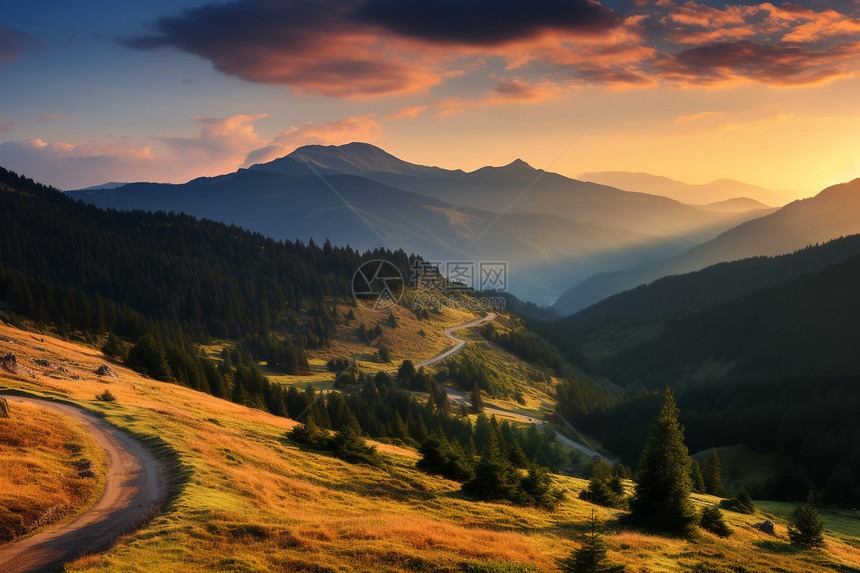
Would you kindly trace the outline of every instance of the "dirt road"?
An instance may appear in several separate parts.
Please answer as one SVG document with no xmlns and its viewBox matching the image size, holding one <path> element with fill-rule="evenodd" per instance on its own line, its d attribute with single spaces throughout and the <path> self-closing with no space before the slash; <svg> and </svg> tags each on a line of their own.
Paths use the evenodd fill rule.
<svg viewBox="0 0 860 573">
<path fill-rule="evenodd" d="M 108 476 L 104 492 L 95 505 L 71 521 L 50 526 L 36 534 L 5 546 L 0 546 L 0 572 L 9 573 L 50 570 L 78 555 L 102 549 L 118 536 L 142 521 L 153 509 L 162 507 L 167 498 L 168 490 L 166 465 L 152 456 L 141 444 L 104 421 L 73 406 L 46 401 L 13 396 L 5 396 L 13 409 L 16 403 L 26 403 L 53 410 L 76 419 L 106 451 L 109 463 Z"/>
<path fill-rule="evenodd" d="M 461 324 L 444 330 L 445 335 L 456 343 L 455 346 L 436 356 L 415 365 L 416 368 L 433 364 L 451 356 L 462 349 L 466 341 L 456 337 L 452 333 L 456 330 L 474 327 L 491 321 L 496 318 L 496 313 L 490 313 L 485 317 Z M 500 408 L 495 406 L 485 405 L 484 412 L 488 414 L 511 418 L 520 421 L 533 424 L 540 429 L 544 426 L 543 422 L 526 413 Z M 585 454 L 590 458 L 599 457 L 614 465 L 615 461 L 565 436 L 560 432 L 553 429 L 558 440 L 562 443 Z M 442 387 L 446 391 L 449 401 L 456 406 L 463 405 L 472 406 L 465 393 L 446 387 Z M 421 392 L 412 392 L 417 395 L 426 395 Z"/>
<path fill-rule="evenodd" d="M 415 369 L 424 366 L 428 366 L 445 359 L 459 351 L 466 344 L 465 340 L 458 338 L 453 335 L 453 331 L 478 326 L 494 320 L 498 316 L 494 313 L 488 313 L 485 317 L 444 329 L 444 334 L 451 340 L 455 342 L 455 346 L 440 354 L 434 357 L 419 363 L 415 364 Z"/>
</svg>

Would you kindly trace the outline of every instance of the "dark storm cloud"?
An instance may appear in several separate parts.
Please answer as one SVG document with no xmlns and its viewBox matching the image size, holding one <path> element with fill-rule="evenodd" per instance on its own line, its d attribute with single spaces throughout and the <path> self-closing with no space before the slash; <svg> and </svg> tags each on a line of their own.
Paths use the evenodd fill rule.
<svg viewBox="0 0 860 573">
<path fill-rule="evenodd" d="M 171 47 L 200 56 L 221 71 L 248 81 L 287 86 L 298 92 L 342 98 L 364 98 L 424 92 L 451 77 L 474 75 L 476 82 L 486 82 L 493 65 L 503 65 L 525 83 L 542 86 L 542 90 L 574 84 L 609 85 L 616 89 L 654 86 L 664 82 L 693 86 L 755 82 L 778 86 L 809 85 L 860 74 L 860 18 L 822 6 L 814 8 L 798 4 L 697 2 L 692 0 L 631 1 L 629 10 L 620 13 L 591 0 L 536 0 L 529 2 L 506 0 L 235 0 L 226 3 L 202 5 L 153 22 L 150 34 L 120 40 L 126 46 L 141 49 Z M 559 67 L 557 86 L 548 86 L 543 71 Z M 495 96 L 521 95 L 497 90 Z"/>
<path fill-rule="evenodd" d="M 801 85 L 821 83 L 844 75 L 847 71 L 845 64 L 856 59 L 860 53 L 860 44 L 854 43 L 840 45 L 831 49 L 816 51 L 808 50 L 796 45 L 764 45 L 746 41 L 716 43 L 690 48 L 672 55 L 657 63 L 657 67 L 664 75 L 684 78 L 693 83 L 705 84 L 741 78 L 777 85 Z"/>
<path fill-rule="evenodd" d="M 435 2 L 417 2 L 413 0 L 370 0 L 356 9 L 354 17 L 364 22 L 380 25 L 397 34 L 430 42 L 472 45 L 496 45 L 537 36 L 542 30 L 555 29 L 594 33 L 606 30 L 619 24 L 621 19 L 608 8 L 588 0 L 534 0 L 528 3 L 517 0 L 446 0 Z"/>
</svg>

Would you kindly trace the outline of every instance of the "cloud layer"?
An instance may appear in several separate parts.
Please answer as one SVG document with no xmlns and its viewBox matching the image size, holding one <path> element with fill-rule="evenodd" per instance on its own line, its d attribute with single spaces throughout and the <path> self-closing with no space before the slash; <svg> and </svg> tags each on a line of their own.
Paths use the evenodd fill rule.
<svg viewBox="0 0 860 573">
<path fill-rule="evenodd" d="M 151 34 L 120 40 L 126 46 L 142 49 L 173 47 L 207 59 L 220 71 L 253 82 L 284 85 L 296 91 L 342 98 L 365 98 L 425 92 L 451 78 L 471 74 L 498 87 L 499 96 L 506 96 L 504 85 L 516 86 L 516 82 L 561 88 L 598 84 L 618 89 L 666 84 L 715 87 L 753 82 L 778 86 L 812 85 L 854 75 L 860 71 L 860 23 L 857 2 L 834 2 L 839 9 L 786 4 L 713 5 L 691 1 L 632 2 L 633 9 L 622 15 L 592 0 L 538 0 L 527 3 L 511 0 L 441 0 L 433 3 L 408 0 L 235 0 L 229 3 L 204 5 L 154 22 Z M 501 78 L 489 66 L 500 61 L 511 77 Z"/>
<path fill-rule="evenodd" d="M 273 131 L 265 122 L 268 116 L 263 114 L 215 118 L 194 118 L 200 129 L 196 138 L 158 137 L 149 145 L 135 145 L 122 141 L 96 145 L 81 143 L 51 142 L 38 138 L 0 143 L 0 164 L 19 173 L 32 174 L 38 173 L 40 181 L 66 189 L 79 188 L 111 181 L 144 181 L 183 182 L 199 176 L 212 176 L 231 172 L 258 162 L 266 162 L 289 153 L 299 146 L 310 144 L 339 144 L 346 140 L 374 141 L 382 131 L 380 126 L 371 116 L 353 117 L 321 124 L 308 123 L 279 132 Z"/>
</svg>

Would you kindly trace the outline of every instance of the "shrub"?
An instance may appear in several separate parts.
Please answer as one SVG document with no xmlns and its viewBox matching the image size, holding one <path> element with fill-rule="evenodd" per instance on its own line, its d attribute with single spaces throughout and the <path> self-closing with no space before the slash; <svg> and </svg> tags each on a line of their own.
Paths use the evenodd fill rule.
<svg viewBox="0 0 860 573">
<path fill-rule="evenodd" d="M 721 537 L 726 537 L 731 534 L 731 531 L 725 522 L 722 513 L 716 505 L 704 508 L 701 513 L 700 526 L 704 529 Z"/>
<path fill-rule="evenodd" d="M 112 402 L 116 400 L 116 398 L 109 390 L 105 390 L 103 393 L 96 395 L 96 399 L 101 401 L 108 402 Z"/>
</svg>

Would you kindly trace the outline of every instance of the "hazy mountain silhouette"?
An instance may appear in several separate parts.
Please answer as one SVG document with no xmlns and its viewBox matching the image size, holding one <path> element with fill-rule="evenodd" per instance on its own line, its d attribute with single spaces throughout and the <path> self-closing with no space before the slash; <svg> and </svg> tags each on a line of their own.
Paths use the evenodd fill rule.
<svg viewBox="0 0 860 573">
<path fill-rule="evenodd" d="M 720 262 L 737 260 L 757 256 L 773 256 L 792 252 L 807 246 L 826 242 L 837 237 L 860 233 L 860 178 L 850 182 L 829 187 L 814 197 L 796 201 L 769 215 L 743 223 L 711 240 L 660 262 L 644 264 L 630 270 L 596 275 L 571 288 L 560 296 L 553 308 L 562 316 L 572 314 L 611 295 L 655 280 L 661 277 L 695 271 Z"/>
<path fill-rule="evenodd" d="M 704 184 L 689 184 L 665 177 L 639 172 L 612 171 L 581 173 L 579 179 L 613 186 L 621 189 L 665 196 L 692 205 L 701 205 L 721 202 L 738 198 L 748 198 L 772 206 L 780 206 L 786 204 L 795 193 L 776 191 L 727 178 L 723 178 Z"/>
<path fill-rule="evenodd" d="M 329 240 L 336 244 L 369 250 L 381 246 L 406 249 L 436 261 L 484 260 L 508 262 L 510 291 L 520 297 L 545 303 L 554 299 L 562 289 L 597 273 L 664 258 L 706 240 L 761 211 L 714 213 L 662 197 L 624 191 L 536 170 L 519 159 L 503 167 L 485 167 L 469 173 L 408 163 L 370 144 L 353 143 L 341 146 L 304 146 L 284 157 L 221 176 L 196 179 L 181 185 L 134 183 L 114 189 L 94 189 L 69 192 L 72 196 L 105 208 L 176 211 L 234 224 L 280 239 Z"/>
<path fill-rule="evenodd" d="M 769 287 L 802 275 L 816 272 L 860 253 L 860 234 L 834 240 L 819 246 L 808 247 L 792 253 L 773 257 L 754 257 L 736 261 L 720 263 L 692 273 L 663 277 L 651 283 L 609 297 L 564 319 L 563 322 L 572 325 L 598 323 L 602 321 L 623 318 L 657 317 L 669 311 L 696 310 L 709 307 L 738 298 L 759 289 Z"/>
</svg>

